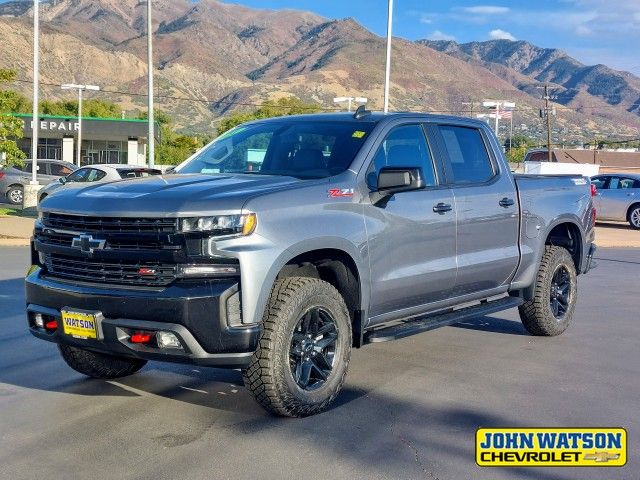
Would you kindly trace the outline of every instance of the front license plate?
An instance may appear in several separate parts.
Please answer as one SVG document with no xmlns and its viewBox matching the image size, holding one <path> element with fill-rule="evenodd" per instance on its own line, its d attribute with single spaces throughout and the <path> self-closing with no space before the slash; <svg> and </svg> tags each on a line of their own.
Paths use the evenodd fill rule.
<svg viewBox="0 0 640 480">
<path fill-rule="evenodd" d="M 62 310 L 61 313 L 64 333 L 75 337 L 87 339 L 97 339 L 97 314 L 95 313 L 82 312 L 67 310 Z"/>
</svg>

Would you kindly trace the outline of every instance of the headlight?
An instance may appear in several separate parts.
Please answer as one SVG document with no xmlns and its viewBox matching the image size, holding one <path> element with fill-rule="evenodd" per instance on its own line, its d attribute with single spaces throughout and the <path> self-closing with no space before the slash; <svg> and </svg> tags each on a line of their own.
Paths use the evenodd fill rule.
<svg viewBox="0 0 640 480">
<path fill-rule="evenodd" d="M 257 223 L 257 218 L 255 213 L 242 215 L 230 215 L 183 218 L 180 219 L 180 231 L 185 232 L 209 232 L 216 236 L 237 235 L 248 236 L 255 230 Z"/>
</svg>

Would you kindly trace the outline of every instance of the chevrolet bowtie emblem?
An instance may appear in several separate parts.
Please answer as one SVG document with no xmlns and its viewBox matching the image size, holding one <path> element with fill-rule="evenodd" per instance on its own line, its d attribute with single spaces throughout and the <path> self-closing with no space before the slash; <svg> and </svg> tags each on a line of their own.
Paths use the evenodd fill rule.
<svg viewBox="0 0 640 480">
<path fill-rule="evenodd" d="M 74 237 L 72 240 L 72 247 L 79 248 L 82 252 L 90 255 L 94 253 L 94 250 L 99 250 L 104 249 L 106 242 L 105 240 L 101 240 L 95 239 L 90 235 L 83 234 L 78 237 Z"/>
<path fill-rule="evenodd" d="M 620 458 L 620 454 L 610 454 L 605 451 L 603 452 L 597 452 L 593 454 L 585 454 L 583 458 L 586 460 L 590 460 L 594 461 L 598 463 L 605 463 L 611 460 L 616 460 Z"/>
</svg>

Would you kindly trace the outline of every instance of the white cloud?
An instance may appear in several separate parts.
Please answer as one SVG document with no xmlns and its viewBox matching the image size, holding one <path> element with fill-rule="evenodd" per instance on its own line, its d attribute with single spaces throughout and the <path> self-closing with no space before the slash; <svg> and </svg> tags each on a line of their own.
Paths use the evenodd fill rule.
<svg viewBox="0 0 640 480">
<path fill-rule="evenodd" d="M 574 31 L 575 31 L 576 35 L 581 36 L 588 36 L 592 34 L 593 33 L 591 29 L 585 25 L 581 24 L 576 27 Z"/>
<path fill-rule="evenodd" d="M 426 37 L 430 40 L 436 40 L 455 41 L 455 36 L 450 35 L 446 34 L 439 30 L 436 30 Z"/>
<path fill-rule="evenodd" d="M 501 39 L 506 40 L 515 41 L 516 39 L 512 34 L 506 31 L 499 29 L 495 29 L 489 32 L 489 38 L 493 40 L 499 40 Z"/>
<path fill-rule="evenodd" d="M 433 21 L 432 17 L 428 14 L 422 14 L 420 17 L 420 23 L 425 24 L 432 24 L 433 22 Z"/>
<path fill-rule="evenodd" d="M 507 7 L 488 5 L 481 5 L 479 6 L 466 7 L 461 10 L 467 13 L 483 15 L 494 15 L 505 14 L 511 10 Z"/>
</svg>

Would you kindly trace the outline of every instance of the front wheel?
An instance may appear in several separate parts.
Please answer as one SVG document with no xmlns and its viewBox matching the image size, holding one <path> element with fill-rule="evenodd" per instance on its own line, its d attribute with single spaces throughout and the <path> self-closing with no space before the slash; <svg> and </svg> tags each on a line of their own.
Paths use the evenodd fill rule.
<svg viewBox="0 0 640 480">
<path fill-rule="evenodd" d="M 575 308 L 577 296 L 577 276 L 573 259 L 567 250 L 561 247 L 553 246 L 546 246 L 539 268 L 535 282 L 534 298 L 519 307 L 520 318 L 525 328 L 530 334 L 538 336 L 555 336 L 564 332 L 568 327 L 572 319 Z"/>
<path fill-rule="evenodd" d="M 244 383 L 260 405 L 271 412 L 282 416 L 301 417 L 318 413 L 326 409 L 339 393 L 346 375 L 351 351 L 351 330 L 350 317 L 344 300 L 340 294 L 331 284 L 315 278 L 289 277 L 276 282 L 272 291 L 269 303 L 263 318 L 263 332 L 251 364 L 243 373 Z"/>
<path fill-rule="evenodd" d="M 630 208 L 627 219 L 632 229 L 640 229 L 640 204 L 639 204 L 632 206 L 631 209 Z"/>
</svg>

